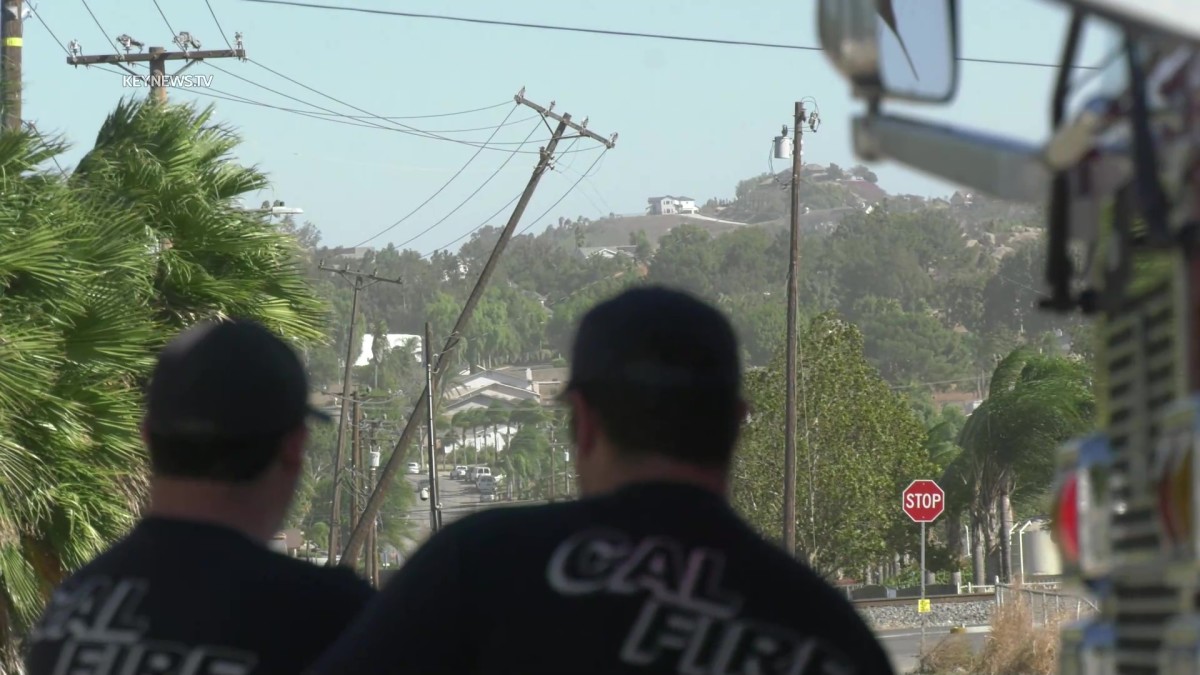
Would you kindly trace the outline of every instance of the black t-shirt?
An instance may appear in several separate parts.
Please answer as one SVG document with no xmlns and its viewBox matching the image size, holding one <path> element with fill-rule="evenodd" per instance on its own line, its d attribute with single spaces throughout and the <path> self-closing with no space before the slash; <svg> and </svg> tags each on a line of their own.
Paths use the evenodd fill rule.
<svg viewBox="0 0 1200 675">
<path fill-rule="evenodd" d="M 837 675 L 892 675 L 888 658 L 848 601 L 811 571 L 753 532 L 719 496 L 688 485 L 644 482 L 605 496 L 554 505 L 491 509 L 448 526 L 426 544 L 407 563 L 312 670 L 319 675 L 361 675 L 387 673 L 533 674 L 643 673 Z"/>
<path fill-rule="evenodd" d="M 29 637 L 26 664 L 29 675 L 56 675 L 70 673 L 216 675 L 278 675 L 296 673 L 311 664 L 374 595 L 371 586 L 346 569 L 328 569 L 274 552 L 240 533 L 221 526 L 148 517 L 116 545 L 77 572 L 58 589 Z"/>
</svg>

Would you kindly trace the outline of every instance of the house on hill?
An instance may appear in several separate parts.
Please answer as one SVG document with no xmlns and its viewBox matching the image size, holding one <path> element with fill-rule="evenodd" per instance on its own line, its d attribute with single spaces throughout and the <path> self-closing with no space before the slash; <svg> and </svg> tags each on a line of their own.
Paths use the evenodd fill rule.
<svg viewBox="0 0 1200 675">
<path fill-rule="evenodd" d="M 858 200 L 861 207 L 871 207 L 881 202 L 888 197 L 888 193 L 876 184 L 871 182 L 859 179 L 841 181 L 841 185 L 847 188 Z"/>
<path fill-rule="evenodd" d="M 668 195 L 660 197 L 652 197 L 648 199 L 650 215 L 660 215 L 693 214 L 698 213 L 699 209 L 696 204 L 694 199 L 689 197 L 677 197 Z"/>
<path fill-rule="evenodd" d="M 609 259 L 620 257 L 625 257 L 632 258 L 636 256 L 637 246 L 631 245 L 615 245 L 611 246 L 587 247 L 580 247 L 576 249 L 576 254 L 585 259 L 589 259 L 598 256 L 602 258 Z"/>
</svg>

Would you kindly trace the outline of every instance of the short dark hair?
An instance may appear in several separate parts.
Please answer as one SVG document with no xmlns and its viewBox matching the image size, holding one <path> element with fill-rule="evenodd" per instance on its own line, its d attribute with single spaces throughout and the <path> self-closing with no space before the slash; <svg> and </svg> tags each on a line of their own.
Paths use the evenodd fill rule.
<svg viewBox="0 0 1200 675">
<path fill-rule="evenodd" d="M 729 321 L 716 308 L 684 292 L 659 286 L 634 288 L 594 307 L 581 321 L 572 353 L 572 377 L 567 389 L 577 393 L 597 415 L 601 426 L 620 452 L 630 456 L 658 455 L 698 465 L 721 466 L 730 463 L 741 426 L 741 375 L 737 337 Z"/>
<path fill-rule="evenodd" d="M 218 481 L 234 483 L 246 483 L 260 478 L 279 455 L 286 433 L 279 433 L 223 438 L 213 436 L 199 437 L 167 436 L 150 432 L 147 437 L 152 474 L 162 477 Z"/>
<path fill-rule="evenodd" d="M 628 457 L 656 455 L 707 467 L 725 466 L 731 461 L 741 427 L 739 410 L 740 398 L 736 391 L 707 392 L 683 389 L 673 392 L 632 392 L 620 387 L 605 384 L 577 385 L 573 388 L 596 414 L 601 426 L 618 451 Z"/>
</svg>

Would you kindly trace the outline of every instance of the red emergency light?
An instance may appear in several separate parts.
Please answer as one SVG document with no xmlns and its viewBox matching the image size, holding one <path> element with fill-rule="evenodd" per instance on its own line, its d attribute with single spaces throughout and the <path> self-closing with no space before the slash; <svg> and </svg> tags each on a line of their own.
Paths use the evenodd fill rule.
<svg viewBox="0 0 1200 675">
<path fill-rule="evenodd" d="M 1078 564 L 1080 555 L 1079 542 L 1078 473 L 1072 469 L 1063 477 L 1058 496 L 1056 518 L 1059 545 L 1062 550 L 1062 555 L 1072 564 Z"/>
<path fill-rule="evenodd" d="M 1108 477 L 1112 462 L 1112 452 L 1106 437 L 1098 434 L 1066 443 L 1059 451 L 1059 473 L 1054 496 L 1054 537 L 1061 553 L 1066 571 L 1089 583 L 1098 581 L 1107 573 L 1112 551 L 1109 534 L 1112 515 L 1112 501 L 1109 492 Z"/>
<path fill-rule="evenodd" d="M 1154 478 L 1156 503 L 1163 549 L 1179 558 L 1194 559 L 1200 558 L 1200 549 L 1197 545 L 1195 503 L 1196 426 L 1200 419 L 1196 400 L 1190 399 L 1182 402 L 1164 415 L 1155 455 Z"/>
</svg>

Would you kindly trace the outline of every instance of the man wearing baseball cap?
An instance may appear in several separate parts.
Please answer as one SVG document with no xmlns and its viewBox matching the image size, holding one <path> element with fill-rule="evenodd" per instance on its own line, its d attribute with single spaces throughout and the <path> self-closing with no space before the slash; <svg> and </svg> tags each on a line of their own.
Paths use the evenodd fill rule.
<svg viewBox="0 0 1200 675">
<path fill-rule="evenodd" d="M 26 665 L 30 675 L 69 673 L 219 673 L 231 675 L 295 673 L 311 663 L 374 594 L 369 585 L 347 570 L 324 568 L 270 551 L 267 544 L 282 524 L 300 478 L 310 418 L 324 417 L 310 407 L 306 373 L 294 350 L 254 321 L 235 320 L 201 324 L 181 334 L 162 351 L 152 376 L 142 432 L 151 463 L 150 502 L 144 517 L 122 541 L 79 570 L 57 589 L 30 637 Z"/>
<path fill-rule="evenodd" d="M 310 672 L 322 675 L 393 673 L 632 673 L 891 674 L 889 659 L 847 601 L 809 569 L 758 535 L 735 514 L 727 500 L 731 459 L 745 415 L 737 341 L 729 322 L 715 309 L 683 293 L 659 287 L 633 289 L 593 308 L 582 320 L 574 344 L 566 401 L 570 408 L 576 467 L 583 499 L 550 505 L 491 509 L 447 526 L 422 547 Z"/>
</svg>

